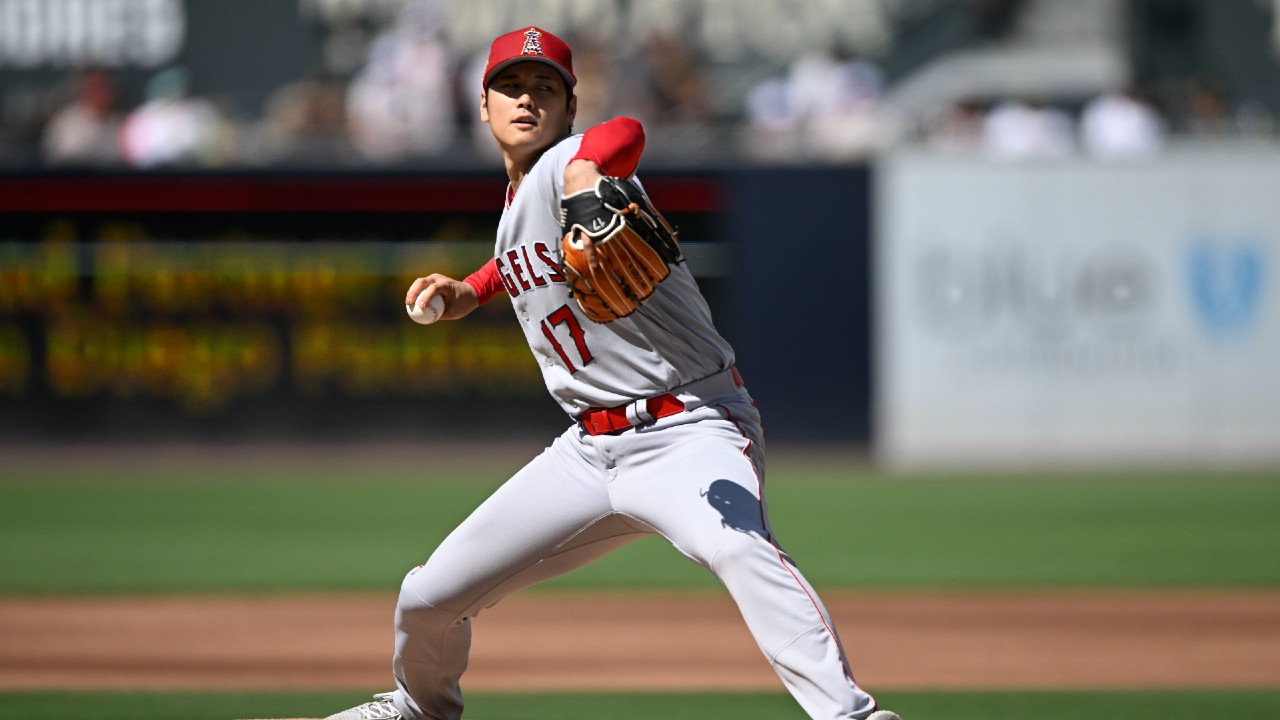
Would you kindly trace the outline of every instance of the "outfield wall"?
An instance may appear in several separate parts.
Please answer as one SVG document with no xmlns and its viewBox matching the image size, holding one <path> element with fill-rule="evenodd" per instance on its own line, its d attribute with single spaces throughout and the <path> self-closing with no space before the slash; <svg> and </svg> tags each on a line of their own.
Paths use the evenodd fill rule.
<svg viewBox="0 0 1280 720">
<path fill-rule="evenodd" d="M 1148 163 L 1103 165 L 1080 161 L 1009 164 L 901 153 L 871 166 L 718 169 L 696 174 L 645 172 L 654 200 L 680 228 L 687 256 L 763 412 L 769 438 L 871 445 L 893 466 L 1153 463 L 1227 465 L 1280 463 L 1280 205 L 1280 159 L 1274 153 L 1171 155 Z M 403 317 L 398 298 L 419 271 L 469 272 L 489 256 L 503 184 L 501 176 L 442 172 L 437 174 L 0 176 L 0 443 L 53 441 L 391 439 L 525 435 L 546 439 L 564 427 L 565 418 L 545 392 L 501 297 L 463 324 L 420 328 Z"/>
<path fill-rule="evenodd" d="M 1105 164 L 1083 161 L 1008 164 L 904 153 L 884 161 L 878 177 L 877 280 L 878 452 L 883 460 L 897 466 L 966 464 L 1117 463 L 1236 465 L 1280 462 L 1280 159 L 1276 154 L 1218 153 L 1175 154 L 1156 161 Z"/>
<path fill-rule="evenodd" d="M 568 422 L 548 395 L 506 297 L 501 295 L 463 322 L 421 328 L 403 315 L 403 293 L 415 277 L 437 271 L 461 278 L 490 259 L 506 181 L 500 173 L 245 173 L 145 173 L 113 175 L 58 174 L 0 177 L 0 442 L 398 440 L 526 436 L 553 438 Z M 716 230 L 722 183 L 712 176 L 647 175 L 650 193 L 682 231 L 689 262 L 714 305 L 722 306 L 729 262 Z"/>
</svg>

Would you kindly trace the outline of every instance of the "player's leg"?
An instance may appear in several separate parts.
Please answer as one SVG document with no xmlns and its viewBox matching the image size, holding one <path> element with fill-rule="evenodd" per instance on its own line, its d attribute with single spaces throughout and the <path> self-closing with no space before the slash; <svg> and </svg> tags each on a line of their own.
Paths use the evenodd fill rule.
<svg viewBox="0 0 1280 720">
<path fill-rule="evenodd" d="M 688 557 L 711 570 L 731 593 L 762 651 L 801 706 L 816 720 L 863 718 L 875 707 L 875 701 L 856 684 L 830 617 L 815 591 L 774 539 L 763 497 L 763 441 L 756 413 L 748 402 L 727 406 L 727 412 L 738 416 L 737 422 L 717 417 L 709 407 L 695 412 L 705 419 L 648 433 L 633 434 L 620 456 L 639 459 L 636 465 L 624 464 L 611 488 L 615 507 L 652 527 Z"/>
<path fill-rule="evenodd" d="M 602 472 L 578 452 L 568 432 L 503 485 L 448 536 L 422 566 L 407 574 L 402 587 L 396 613 L 396 638 L 393 668 L 398 689 L 392 701 L 405 718 L 456 720 L 463 710 L 459 679 L 467 665 L 471 637 L 470 622 L 475 615 L 517 589 L 576 568 L 640 536 L 649 530 L 611 512 Z"/>
</svg>

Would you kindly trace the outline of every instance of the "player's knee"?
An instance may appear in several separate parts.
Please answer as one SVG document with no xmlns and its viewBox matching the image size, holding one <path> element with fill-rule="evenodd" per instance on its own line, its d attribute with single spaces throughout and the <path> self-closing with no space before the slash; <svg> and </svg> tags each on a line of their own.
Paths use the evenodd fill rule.
<svg viewBox="0 0 1280 720">
<path fill-rule="evenodd" d="M 432 578 L 429 570 L 423 566 L 418 566 L 407 574 L 402 582 L 397 606 L 411 611 L 420 608 L 443 608 L 454 606 L 449 601 L 447 590 L 447 583 Z"/>
<path fill-rule="evenodd" d="M 737 532 L 732 535 L 716 550 L 709 564 L 713 573 L 722 578 L 743 573 L 751 573 L 762 562 L 778 562 L 779 552 L 769 541 L 754 533 Z"/>
<path fill-rule="evenodd" d="M 408 634 L 419 634 L 445 628 L 461 620 L 462 613 L 449 609 L 443 602 L 444 598 L 435 597 L 429 590 L 430 585 L 425 585 L 411 573 L 402 584 L 396 606 L 396 626 L 398 631 Z"/>
</svg>

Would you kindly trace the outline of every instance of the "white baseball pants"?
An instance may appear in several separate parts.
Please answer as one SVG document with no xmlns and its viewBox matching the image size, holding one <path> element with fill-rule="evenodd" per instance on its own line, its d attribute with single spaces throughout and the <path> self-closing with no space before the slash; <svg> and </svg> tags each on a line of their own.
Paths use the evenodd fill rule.
<svg viewBox="0 0 1280 720">
<path fill-rule="evenodd" d="M 393 668 L 398 688 L 393 700 L 403 717 L 418 720 L 459 720 L 464 709 L 460 680 L 468 664 L 472 618 L 513 591 L 575 569 L 637 538 L 656 532 L 719 579 L 730 593 L 763 653 L 800 705 L 815 720 L 857 719 L 870 714 L 875 701 L 855 683 L 829 614 L 808 582 L 773 539 L 762 491 L 764 472 L 763 436 L 758 413 L 744 388 L 692 403 L 686 412 L 614 435 L 590 436 L 574 425 L 500 488 L 444 540 L 425 564 L 406 575 L 398 600 Z"/>
</svg>

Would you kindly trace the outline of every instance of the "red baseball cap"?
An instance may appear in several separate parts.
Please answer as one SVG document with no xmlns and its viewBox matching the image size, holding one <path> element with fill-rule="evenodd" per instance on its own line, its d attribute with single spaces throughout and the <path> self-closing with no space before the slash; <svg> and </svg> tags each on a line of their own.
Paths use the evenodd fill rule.
<svg viewBox="0 0 1280 720">
<path fill-rule="evenodd" d="M 493 41 L 483 77 L 482 88 L 486 88 L 494 76 L 503 69 L 518 62 L 533 61 L 543 62 L 555 68 L 563 77 L 568 88 L 573 88 L 577 82 L 572 67 L 572 52 L 568 44 L 560 38 L 535 26 L 526 29 L 513 31 L 498 37 Z"/>
</svg>

